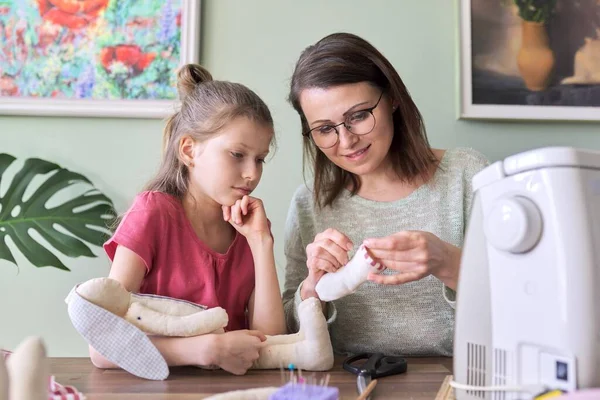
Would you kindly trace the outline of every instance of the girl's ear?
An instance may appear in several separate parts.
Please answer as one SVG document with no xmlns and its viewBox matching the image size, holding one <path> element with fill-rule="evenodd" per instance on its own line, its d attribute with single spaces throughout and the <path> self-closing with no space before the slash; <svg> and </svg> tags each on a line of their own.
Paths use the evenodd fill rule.
<svg viewBox="0 0 600 400">
<path fill-rule="evenodd" d="M 183 136 L 180 141 L 179 146 L 179 155 L 180 159 L 185 165 L 189 166 L 193 166 L 194 152 L 195 142 L 192 137 L 188 136 Z"/>
</svg>

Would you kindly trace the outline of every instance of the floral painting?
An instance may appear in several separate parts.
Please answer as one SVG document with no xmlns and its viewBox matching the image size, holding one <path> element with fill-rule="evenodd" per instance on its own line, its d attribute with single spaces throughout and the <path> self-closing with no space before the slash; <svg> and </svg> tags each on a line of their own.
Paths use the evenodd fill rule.
<svg viewBox="0 0 600 400">
<path fill-rule="evenodd" d="M 467 118 L 585 120 L 600 120 L 600 0 L 461 0 L 461 87 L 462 93 L 461 116 Z"/>
<path fill-rule="evenodd" d="M 101 108 L 107 101 L 120 100 L 144 102 L 171 100 L 176 99 L 175 72 L 186 58 L 192 61 L 188 55 L 182 58 L 182 14 L 186 12 L 183 4 L 192 0 L 0 0 L 0 99 L 8 106 L 15 101 L 32 100 L 48 106 L 50 100 L 66 105 L 89 101 Z"/>
</svg>

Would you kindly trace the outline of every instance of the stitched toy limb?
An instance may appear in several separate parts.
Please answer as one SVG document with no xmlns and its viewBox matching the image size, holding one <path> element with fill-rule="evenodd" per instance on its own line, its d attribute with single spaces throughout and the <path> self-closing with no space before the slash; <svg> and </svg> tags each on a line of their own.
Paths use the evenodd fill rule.
<svg viewBox="0 0 600 400">
<path fill-rule="evenodd" d="M 95 278 L 83 283 L 76 288 L 76 292 L 86 300 L 110 312 L 125 319 L 146 333 L 155 335 L 189 337 L 209 333 L 223 333 L 228 321 L 227 313 L 223 308 L 217 307 L 209 309 L 186 301 L 162 296 L 137 294 L 129 293 L 120 282 L 109 278 Z"/>
<path fill-rule="evenodd" d="M 384 271 L 385 267 L 373 260 L 364 246 L 361 246 L 349 262 L 335 272 L 324 274 L 316 285 L 315 289 L 319 297 L 323 301 L 333 301 L 353 293 L 357 290 L 360 285 L 367 281 L 369 272 L 380 273 Z"/>
<path fill-rule="evenodd" d="M 201 306 L 187 301 L 181 300 L 173 301 L 173 298 L 162 296 L 145 294 L 131 293 L 130 302 L 138 302 L 149 308 L 162 313 L 175 316 L 179 316 L 192 314 L 207 309 L 207 307 Z"/>
<path fill-rule="evenodd" d="M 138 302 L 132 302 L 124 318 L 126 320 L 139 328 L 146 333 L 155 335 L 187 337 L 200 335 L 213 332 L 223 328 L 228 324 L 228 317 L 226 311 L 220 307 L 213 308 L 188 315 L 178 316 L 168 315 L 154 310 Z"/>
<path fill-rule="evenodd" d="M 322 311 L 321 302 L 317 299 L 312 297 L 305 300 L 299 305 L 298 312 L 300 323 L 300 330 L 297 334 L 285 335 L 267 336 L 266 346 L 261 349 L 259 359 L 254 363 L 253 369 L 275 369 L 292 364 L 301 369 L 312 371 L 324 371 L 332 368 L 334 362 L 333 349 L 331 343 L 326 321 Z"/>
</svg>

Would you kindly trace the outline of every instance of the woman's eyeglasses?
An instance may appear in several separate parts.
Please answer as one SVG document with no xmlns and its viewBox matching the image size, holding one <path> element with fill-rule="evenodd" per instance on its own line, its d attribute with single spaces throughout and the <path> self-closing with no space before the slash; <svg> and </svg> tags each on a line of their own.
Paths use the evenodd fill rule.
<svg viewBox="0 0 600 400">
<path fill-rule="evenodd" d="M 339 132 L 338 127 L 342 125 L 350 132 L 355 135 L 365 135 L 369 133 L 374 129 L 376 122 L 373 112 L 380 102 L 384 92 L 383 90 L 376 103 L 373 107 L 355 111 L 347 115 L 345 120 L 339 124 L 333 125 L 326 124 L 311 129 L 303 134 L 303 136 L 310 136 L 316 146 L 322 149 L 327 149 L 336 145 L 339 141 Z"/>
</svg>

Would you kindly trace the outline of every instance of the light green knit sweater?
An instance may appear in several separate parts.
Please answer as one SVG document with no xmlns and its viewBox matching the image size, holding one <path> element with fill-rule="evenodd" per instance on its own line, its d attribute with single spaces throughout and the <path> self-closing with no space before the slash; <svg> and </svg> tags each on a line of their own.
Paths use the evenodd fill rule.
<svg viewBox="0 0 600 400">
<path fill-rule="evenodd" d="M 386 236 L 402 230 L 419 230 L 431 232 L 447 242 L 461 248 L 472 201 L 471 181 L 473 176 L 488 164 L 486 158 L 472 149 L 459 148 L 446 151 L 432 181 L 420 187 L 404 199 L 391 202 L 378 202 L 351 195 L 346 190 L 332 206 L 320 210 L 314 205 L 312 192 L 304 185 L 295 192 L 288 214 L 285 236 L 286 271 L 283 297 L 288 328 L 292 333 L 298 330 L 297 306 L 300 302 L 299 285 L 307 277 L 306 248 L 316 235 L 328 228 L 334 228 L 347 235 L 357 248 L 365 238 Z M 454 311 L 452 302 L 454 293 L 432 275 L 421 280 L 398 286 L 379 285 L 369 282 L 362 285 L 355 293 L 328 304 L 328 320 L 335 353 L 381 352 L 388 355 L 451 355 L 453 346 Z M 395 273 L 387 269 L 386 274 Z"/>
</svg>

